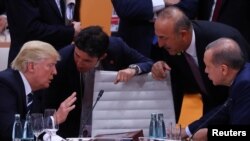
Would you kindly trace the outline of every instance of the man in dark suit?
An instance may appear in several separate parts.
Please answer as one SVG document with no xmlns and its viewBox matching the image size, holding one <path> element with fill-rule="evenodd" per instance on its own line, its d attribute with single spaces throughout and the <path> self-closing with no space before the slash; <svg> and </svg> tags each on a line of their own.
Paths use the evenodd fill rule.
<svg viewBox="0 0 250 141">
<path fill-rule="evenodd" d="M 58 53 L 53 46 L 47 43 L 39 41 L 31 41 L 24 44 L 21 50 L 12 63 L 10 68 L 0 72 L 0 128 L 0 141 L 12 141 L 12 129 L 14 121 L 14 116 L 16 113 L 20 114 L 21 119 L 24 120 L 27 113 L 32 112 L 42 112 L 42 106 L 40 101 L 36 94 L 34 94 L 33 102 L 30 101 L 30 106 L 29 105 L 27 98 L 30 93 L 35 93 L 41 89 L 48 88 L 53 77 L 57 72 L 55 66 L 60 57 Z M 68 114 L 71 110 L 75 108 L 73 104 L 76 100 L 75 94 L 73 94 L 64 101 L 58 110 L 56 114 L 58 123 L 64 122 Z M 30 111 L 27 109 L 31 106 Z M 67 104 L 67 107 L 63 106 Z"/>
<path fill-rule="evenodd" d="M 32 40 L 39 40 L 47 42 L 53 45 L 57 50 L 65 46 L 70 44 L 73 40 L 74 36 L 76 36 L 80 30 L 80 22 L 73 22 L 72 25 L 65 25 L 65 19 L 59 8 L 60 6 L 56 2 L 56 0 L 17 0 L 19 1 L 11 0 L 5 0 L 5 3 L 8 20 L 9 27 L 11 39 L 12 39 L 9 54 L 8 65 L 13 60 L 19 51 L 22 45 L 26 42 Z M 64 11 L 66 10 L 61 10 Z"/>
<path fill-rule="evenodd" d="M 80 120 L 82 108 L 82 105 L 87 105 L 86 111 L 83 117 L 86 120 L 88 120 L 87 114 L 92 111 L 87 111 L 92 108 L 93 94 L 93 80 L 87 80 L 84 78 L 89 77 L 89 72 L 97 67 L 96 69 L 108 70 L 113 71 L 118 71 L 116 79 L 113 83 L 117 83 L 121 81 L 129 81 L 133 76 L 144 73 L 150 72 L 153 62 L 139 53 L 135 50 L 127 46 L 120 38 L 116 37 L 110 37 L 98 26 L 91 26 L 82 30 L 76 38 L 75 40 L 75 44 L 64 48 L 60 50 L 60 54 L 62 59 L 57 66 L 58 74 L 53 81 L 49 90 L 50 94 L 44 96 L 46 101 L 45 107 L 49 107 L 56 108 L 59 106 L 61 100 L 68 97 L 69 93 L 76 92 L 77 94 L 76 108 L 70 113 L 65 123 L 61 124 L 58 133 L 61 137 L 76 137 L 79 135 L 80 125 Z M 88 97 L 88 100 L 84 101 L 85 97 Z M 87 90 L 91 92 L 87 94 Z M 86 123 L 89 125 L 90 123 Z"/>
<path fill-rule="evenodd" d="M 248 0 L 236 0 L 238 1 L 232 0 L 222 0 L 222 3 L 218 12 L 218 16 L 216 20 L 214 21 L 219 22 L 220 22 L 231 26 L 239 30 L 241 34 L 245 37 L 248 42 L 250 43 L 250 29 L 248 25 L 250 25 L 250 19 L 249 21 L 250 15 L 250 1 Z M 216 2 L 215 4 L 214 0 L 200 0 L 199 3 L 198 16 L 196 17 L 200 20 L 212 20 L 213 15 L 214 11 L 213 10 L 213 6 L 216 6 Z"/>
<path fill-rule="evenodd" d="M 154 14 L 158 11 L 169 5 L 173 5 L 173 4 L 181 8 L 190 18 L 194 18 L 196 14 L 198 4 L 198 0 L 162 0 L 157 2 L 159 3 L 155 3 L 154 0 L 111 0 L 111 1 L 116 12 L 120 19 L 119 27 L 117 36 L 121 37 L 129 46 L 135 49 L 144 55 L 150 58 L 152 45 L 156 43 L 154 31 Z"/>
<path fill-rule="evenodd" d="M 170 70 L 175 109 L 177 122 L 179 117 L 183 97 L 183 93 L 201 93 L 202 97 L 203 105 L 203 113 L 206 113 L 219 104 L 225 101 L 225 100 L 228 95 L 228 88 L 221 86 L 213 86 L 212 82 L 208 78 L 204 71 L 205 67 L 203 60 L 204 51 L 207 44 L 221 37 L 228 37 L 233 39 L 238 42 L 240 46 L 244 53 L 245 57 L 249 60 L 249 46 L 245 39 L 241 35 L 237 30 L 233 28 L 223 24 L 210 22 L 206 21 L 190 21 L 178 8 L 174 7 L 168 7 L 161 12 L 155 22 L 155 32 L 158 37 L 159 48 L 155 48 L 155 51 L 153 52 L 155 60 L 162 60 L 155 63 L 152 68 L 153 77 L 156 79 L 163 79 L 167 77 L 165 72 Z M 195 67 L 190 67 L 190 59 L 185 58 L 190 56 Z M 197 69 L 196 70 L 195 74 L 193 69 Z"/>
<path fill-rule="evenodd" d="M 214 85 L 222 85 L 230 87 L 229 96 L 228 101 L 224 104 L 213 110 L 198 120 L 190 124 L 187 129 L 186 128 L 187 133 L 196 134 L 193 136 L 193 140 L 206 140 L 207 136 L 207 129 L 201 129 L 206 128 L 210 125 L 220 124 L 223 125 L 250 125 L 250 109 L 249 111 L 250 103 L 250 64 L 246 63 L 242 52 L 238 44 L 234 40 L 227 38 L 221 38 L 215 41 L 214 41 L 207 46 L 204 56 L 204 60 L 206 67 L 205 71 L 208 75 L 209 79 L 211 79 Z M 196 132 L 199 128 L 200 130 Z"/>
</svg>

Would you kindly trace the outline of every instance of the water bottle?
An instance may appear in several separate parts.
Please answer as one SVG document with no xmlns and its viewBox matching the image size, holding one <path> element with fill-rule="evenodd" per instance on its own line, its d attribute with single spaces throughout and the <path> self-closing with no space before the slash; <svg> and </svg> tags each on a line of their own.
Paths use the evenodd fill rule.
<svg viewBox="0 0 250 141">
<path fill-rule="evenodd" d="M 15 114 L 15 119 L 12 132 L 12 141 L 21 141 L 23 133 L 22 124 L 20 118 L 20 114 Z"/>
<path fill-rule="evenodd" d="M 25 141 L 30 141 L 34 139 L 33 131 L 31 122 L 31 118 L 29 114 L 26 115 L 26 120 L 24 125 L 23 138 Z"/>
<path fill-rule="evenodd" d="M 157 137 L 160 138 L 165 138 L 166 136 L 166 131 L 165 126 L 163 113 L 159 113 L 158 115 L 157 126 Z"/>
<path fill-rule="evenodd" d="M 152 138 L 156 138 L 157 136 L 157 130 L 156 132 L 157 128 L 157 114 L 156 113 L 152 113 L 151 116 L 150 124 L 149 129 L 149 137 Z"/>
</svg>

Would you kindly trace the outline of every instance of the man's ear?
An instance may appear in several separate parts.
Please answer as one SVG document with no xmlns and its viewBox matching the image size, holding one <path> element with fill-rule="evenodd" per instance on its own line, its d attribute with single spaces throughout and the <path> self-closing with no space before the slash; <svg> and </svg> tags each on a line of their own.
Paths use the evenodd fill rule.
<svg viewBox="0 0 250 141">
<path fill-rule="evenodd" d="M 107 53 L 104 53 L 100 58 L 100 60 L 103 60 L 107 55 Z"/>
<path fill-rule="evenodd" d="M 191 34 L 185 29 L 182 29 L 180 32 L 180 33 L 182 40 L 186 41 L 187 43 L 189 36 L 187 35 Z"/>
<path fill-rule="evenodd" d="M 27 65 L 27 70 L 25 71 L 29 71 L 33 72 L 35 67 L 35 66 L 34 62 L 28 62 Z"/>
<path fill-rule="evenodd" d="M 221 68 L 222 75 L 226 76 L 228 73 L 228 66 L 223 64 L 220 66 Z"/>
</svg>

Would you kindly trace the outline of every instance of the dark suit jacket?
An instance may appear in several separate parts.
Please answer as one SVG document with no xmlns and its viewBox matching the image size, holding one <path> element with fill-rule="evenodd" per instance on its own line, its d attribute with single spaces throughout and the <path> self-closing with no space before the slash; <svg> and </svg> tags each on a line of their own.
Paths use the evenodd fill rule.
<svg viewBox="0 0 250 141">
<path fill-rule="evenodd" d="M 76 108 L 72 111 L 69 114 L 66 121 L 60 125 L 60 129 L 57 133 L 61 136 L 65 138 L 66 137 L 75 137 L 79 135 L 79 131 L 81 112 L 82 102 L 82 98 L 85 94 L 81 95 L 81 90 L 82 86 L 80 82 L 80 78 L 79 73 L 76 68 L 76 65 L 74 61 L 74 49 L 73 44 L 69 46 L 64 48 L 60 50 L 60 54 L 62 59 L 57 65 L 57 69 L 58 73 L 55 77 L 49 89 L 49 94 L 45 96 L 45 107 L 59 108 L 60 103 L 64 100 L 75 91 L 77 92 Z M 143 56 L 133 49 L 129 48 L 120 38 L 114 37 L 110 37 L 110 45 L 107 51 L 107 57 L 103 60 L 102 60 L 101 64 L 104 70 L 116 71 L 127 68 L 131 64 L 137 64 L 141 69 L 143 74 L 144 73 L 150 72 L 153 62 L 149 59 Z M 91 85 L 89 81 L 84 83 L 89 85 L 88 88 L 91 89 Z"/>
<path fill-rule="evenodd" d="M 118 15 L 120 19 L 119 27 L 118 32 L 118 36 L 122 38 L 130 47 L 134 48 L 145 56 L 150 57 L 151 53 L 151 48 L 154 38 L 154 24 L 152 21 L 154 16 L 153 9 L 152 0 L 112 0 L 112 1 L 114 8 Z M 196 14 L 196 13 L 198 2 L 197 0 L 182 0 L 177 6 L 181 8 L 190 18 L 193 18 Z"/>
<path fill-rule="evenodd" d="M 236 0 L 238 1 L 232 0 L 222 0 L 222 4 L 217 21 L 234 27 L 240 31 L 242 35 L 246 38 L 246 39 L 250 44 L 250 29 L 248 25 L 250 25 L 250 1 L 248 0 Z M 203 20 L 208 20 L 210 16 L 212 7 L 213 5 L 213 0 L 200 0 L 199 3 L 198 19 Z"/>
<path fill-rule="evenodd" d="M 192 25 L 194 29 L 196 41 L 196 48 L 199 66 L 200 71 L 206 88 L 209 94 L 202 93 L 203 107 L 203 113 L 207 113 L 209 111 L 213 108 L 222 103 L 223 103 L 228 96 L 228 88 L 221 86 L 214 86 L 205 73 L 205 65 L 203 61 L 204 51 L 205 53 L 205 47 L 211 42 L 221 37 L 228 37 L 233 39 L 238 42 L 240 46 L 245 53 L 248 59 L 249 61 L 249 56 L 247 56 L 249 53 L 249 45 L 237 30 L 233 28 L 223 24 L 213 22 L 203 21 L 193 21 Z M 183 93 L 193 93 L 200 92 L 199 88 L 191 70 L 185 59 L 184 55 L 178 55 L 172 56 L 168 54 L 168 52 L 163 49 L 154 48 L 153 55 L 156 60 L 164 60 L 170 65 L 171 69 L 171 74 L 172 88 L 174 100 L 176 116 L 176 120 L 178 121 L 182 103 Z M 246 50 L 247 47 L 247 52 Z"/>
<path fill-rule="evenodd" d="M 24 43 L 31 40 L 39 40 L 47 42 L 53 45 L 57 50 L 71 43 L 73 39 L 74 35 L 74 30 L 73 26 L 65 26 L 65 20 L 61 16 L 58 8 L 54 0 L 17 0 L 19 1 L 13 0 L 5 0 L 6 8 L 11 39 L 11 45 L 9 55 L 9 64 L 15 57 Z"/>
<path fill-rule="evenodd" d="M 4 0 L 0 0 L 0 15 L 6 12 L 4 2 Z"/>
<path fill-rule="evenodd" d="M 14 121 L 14 115 L 17 113 L 21 114 L 20 115 L 22 120 L 25 120 L 27 111 L 26 102 L 26 97 L 24 85 L 21 77 L 18 71 L 12 70 L 13 69 L 8 69 L 1 72 L 0 73 L 0 140 L 3 141 L 11 141 L 12 139 L 12 128 Z M 31 111 L 32 112 L 41 112 L 40 99 L 39 95 L 34 95 L 33 104 Z"/>
<path fill-rule="evenodd" d="M 232 101 L 230 102 L 226 105 L 222 105 L 215 109 L 210 112 L 203 117 L 189 125 L 189 128 L 192 134 L 202 123 L 204 125 L 201 127 L 206 127 L 209 125 L 220 124 L 224 124 L 229 125 L 227 124 L 234 125 L 250 125 L 250 119 L 249 121 L 250 113 L 250 108 L 249 110 L 250 104 L 250 64 L 246 63 L 237 75 L 233 83 L 230 87 L 230 91 L 228 92 L 230 93 L 229 97 Z M 211 119 L 207 121 L 208 118 L 212 118 Z"/>
</svg>

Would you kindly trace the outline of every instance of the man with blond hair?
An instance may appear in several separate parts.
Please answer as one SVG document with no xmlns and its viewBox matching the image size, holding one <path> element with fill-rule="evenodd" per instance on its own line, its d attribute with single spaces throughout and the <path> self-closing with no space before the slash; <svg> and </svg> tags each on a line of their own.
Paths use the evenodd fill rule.
<svg viewBox="0 0 250 141">
<path fill-rule="evenodd" d="M 20 51 L 16 57 L 13 61 L 10 68 L 0 72 L 0 125 L 0 140 L 11 141 L 12 128 L 14 121 L 14 116 L 16 113 L 20 114 L 21 119 L 25 119 L 25 115 L 30 112 L 38 112 L 34 110 L 40 106 L 39 99 L 37 99 L 36 91 L 49 87 L 50 83 L 53 78 L 57 73 L 55 66 L 60 57 L 58 53 L 53 46 L 47 43 L 40 41 L 30 41 L 25 43 Z M 76 99 L 75 93 L 70 96 L 63 102 L 57 111 L 55 115 L 58 123 L 64 122 L 68 114 L 71 110 L 75 108 L 73 104 Z M 28 103 L 28 95 L 32 95 L 33 99 L 31 103 Z M 68 104 L 70 106 L 64 106 Z"/>
</svg>

